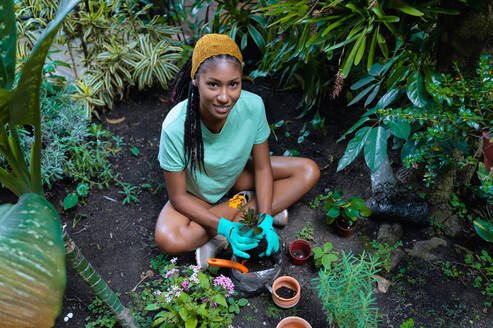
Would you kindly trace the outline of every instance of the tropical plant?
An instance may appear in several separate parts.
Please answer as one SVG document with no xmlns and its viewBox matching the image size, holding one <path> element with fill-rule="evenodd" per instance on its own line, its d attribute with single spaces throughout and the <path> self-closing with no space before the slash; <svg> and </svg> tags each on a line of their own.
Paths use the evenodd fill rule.
<svg viewBox="0 0 493 328">
<path fill-rule="evenodd" d="M 347 78 L 353 67 L 365 63 L 368 70 L 381 58 L 389 58 L 389 47 L 396 43 L 398 39 L 407 41 L 413 30 L 426 30 L 432 22 L 436 22 L 439 14 L 459 14 L 455 11 L 438 8 L 439 1 L 411 3 L 407 1 L 364 1 L 360 0 L 342 1 L 337 0 L 317 1 L 288 0 L 270 5 L 261 9 L 266 15 L 272 16 L 269 28 L 277 27 L 277 35 L 268 40 L 266 48 L 272 50 L 266 52 L 260 67 L 263 72 L 274 72 L 290 76 L 288 84 L 294 83 L 292 78 L 307 64 L 314 60 L 318 61 L 335 59 L 337 63 L 332 75 L 337 75 L 335 95 L 339 94 L 342 80 Z M 315 95 L 325 95 L 329 85 L 325 85 L 316 93 L 306 94 L 305 104 L 311 106 Z M 318 65 L 318 71 L 314 71 L 315 76 L 308 76 L 305 84 L 312 80 L 319 80 L 318 75 L 323 76 L 325 70 L 320 70 Z M 324 66 L 328 66 L 326 61 Z"/>
<path fill-rule="evenodd" d="M 151 87 L 154 81 L 153 77 L 156 77 L 163 89 L 167 89 L 167 82 L 171 80 L 176 72 L 179 70 L 177 66 L 172 63 L 176 62 L 180 57 L 181 48 L 170 45 L 166 40 L 162 40 L 153 47 L 149 36 L 145 35 L 139 35 L 139 50 L 135 50 L 133 57 L 135 62 L 134 67 L 133 80 L 137 81 L 139 89 L 143 89 L 146 86 Z"/>
<path fill-rule="evenodd" d="M 237 41 L 243 51 L 247 47 L 249 39 L 253 40 L 258 49 L 263 53 L 268 32 L 267 26 L 269 21 L 263 16 L 254 12 L 260 10 L 273 1 L 263 0 L 259 1 L 249 0 L 244 1 L 236 0 L 216 0 L 217 6 L 215 13 L 211 22 L 210 30 L 215 33 L 228 34 L 233 40 Z"/>
<path fill-rule="evenodd" d="M 372 294 L 373 284 L 378 279 L 374 276 L 378 271 L 378 258 L 367 255 L 363 252 L 359 257 L 355 257 L 351 252 L 346 254 L 343 250 L 339 259 L 330 270 L 320 270 L 318 278 L 313 279 L 314 287 L 318 291 L 318 295 L 322 302 L 323 307 L 327 314 L 327 319 L 331 327 L 362 328 L 377 327 L 379 320 L 379 316 L 378 309 L 375 305 L 375 299 Z"/>
<path fill-rule="evenodd" d="M 355 224 L 356 220 L 362 216 L 367 217 L 372 213 L 365 204 L 364 200 L 357 196 L 353 196 L 348 200 L 343 199 L 343 192 L 339 190 L 329 191 L 324 195 L 318 195 L 311 204 L 312 207 L 317 207 L 322 201 L 326 215 L 326 220 L 327 224 L 332 224 L 335 219 L 341 219 L 346 225 L 350 227 Z"/>
<path fill-rule="evenodd" d="M 476 140 L 484 127 L 490 126 L 493 117 L 491 113 L 493 81 L 491 73 L 491 56 L 481 56 L 476 76 L 465 77 L 456 65 L 456 75 L 446 74 L 437 74 L 425 69 L 424 77 L 420 72 L 407 66 L 399 66 L 398 55 L 384 65 L 374 64 L 370 73 L 375 72 L 375 76 L 365 77 L 353 85 L 353 89 L 358 89 L 371 82 L 378 83 L 367 88 L 379 88 L 378 76 L 385 74 L 395 61 L 398 65 L 388 79 L 390 91 L 379 100 L 376 106 L 366 112 L 339 140 L 343 140 L 350 134 L 355 133 L 338 165 L 339 171 L 351 163 L 363 148 L 367 165 L 374 173 L 387 160 L 387 143 L 388 135 L 393 135 L 395 148 L 401 148 L 401 157 L 404 164 L 409 167 L 424 164 L 426 170 L 423 179 L 427 185 L 432 183 L 439 170 L 456 165 L 457 157 L 452 154 L 454 149 L 459 151 L 463 159 L 461 165 L 477 163 L 474 156 L 477 147 Z M 388 107 L 399 94 L 406 94 L 409 106 L 394 108 Z M 363 90 L 356 98 L 367 92 Z M 403 79 L 408 75 L 407 82 Z M 403 84 L 399 85 L 400 80 Z"/>
<path fill-rule="evenodd" d="M 1 46 L 0 59 L 0 151 L 9 164 L 10 170 L 0 169 L 0 181 L 19 197 L 17 205 L 6 204 L 0 205 L 0 251 L 0 310 L 3 327 L 51 327 L 61 308 L 66 279 L 64 249 L 61 224 L 56 210 L 43 196 L 41 173 L 41 137 L 40 92 L 43 64 L 51 44 L 65 16 L 77 4 L 78 0 L 69 0 L 61 2 L 56 15 L 39 37 L 20 74 L 19 82 L 14 85 L 16 57 L 16 26 L 13 0 L 4 1 L 0 7 L 1 28 L 0 33 Z M 92 268 L 69 237 L 65 234 L 65 242 L 71 245 L 65 248 L 69 262 L 75 259 L 74 267 L 90 284 L 91 288 L 112 306 L 124 326 L 129 327 L 136 327 L 130 314 L 120 303 L 105 281 Z M 28 125 L 34 127 L 34 140 L 29 167 L 26 162 L 19 143 L 18 126 Z"/>
</svg>

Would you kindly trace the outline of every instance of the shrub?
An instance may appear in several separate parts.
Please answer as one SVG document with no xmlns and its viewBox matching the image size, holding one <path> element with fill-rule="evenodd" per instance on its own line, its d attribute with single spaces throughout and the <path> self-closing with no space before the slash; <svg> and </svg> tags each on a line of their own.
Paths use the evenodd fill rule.
<svg viewBox="0 0 493 328">
<path fill-rule="evenodd" d="M 377 272 L 378 258 L 365 255 L 365 252 L 358 257 L 356 257 L 350 253 L 346 254 L 341 250 L 341 257 L 335 264 L 331 270 L 320 270 L 319 277 L 314 279 L 315 288 L 319 290 L 318 295 L 322 301 L 323 307 L 327 314 L 329 323 L 336 324 L 340 327 L 355 328 L 364 328 L 377 327 L 379 319 L 378 308 L 375 307 L 375 298 L 372 297 L 372 283 L 377 280 L 374 276 Z"/>
</svg>

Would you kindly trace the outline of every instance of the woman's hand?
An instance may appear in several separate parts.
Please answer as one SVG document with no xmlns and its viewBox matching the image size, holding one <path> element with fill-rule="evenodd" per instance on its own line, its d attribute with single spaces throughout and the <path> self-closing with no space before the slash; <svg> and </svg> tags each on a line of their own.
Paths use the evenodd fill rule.
<svg viewBox="0 0 493 328">
<path fill-rule="evenodd" d="M 244 226 L 241 224 L 236 222 L 232 222 L 224 218 L 221 218 L 218 225 L 217 232 L 225 237 L 229 242 L 232 248 L 235 255 L 246 259 L 250 258 L 250 255 L 244 252 L 252 249 L 258 246 L 259 242 L 258 240 L 245 235 L 240 233 L 240 229 Z"/>
<path fill-rule="evenodd" d="M 267 250 L 259 255 L 261 257 L 265 256 L 269 256 L 275 253 L 279 250 L 279 238 L 272 225 L 273 223 L 273 219 L 271 215 L 265 214 L 264 219 L 258 226 L 263 229 L 262 236 L 264 236 L 267 241 Z"/>
</svg>

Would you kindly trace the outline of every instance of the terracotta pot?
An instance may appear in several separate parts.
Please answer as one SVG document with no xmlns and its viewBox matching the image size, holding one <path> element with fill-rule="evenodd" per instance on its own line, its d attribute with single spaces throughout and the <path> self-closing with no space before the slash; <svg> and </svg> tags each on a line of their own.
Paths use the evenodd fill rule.
<svg viewBox="0 0 493 328">
<path fill-rule="evenodd" d="M 276 327 L 277 328 L 311 328 L 312 326 L 307 321 L 302 318 L 295 316 L 289 316 L 291 317 L 287 317 L 280 321 Z"/>
<path fill-rule="evenodd" d="M 282 276 L 277 278 L 274 282 L 272 286 L 272 298 L 275 304 L 280 307 L 286 309 L 294 307 L 300 300 L 301 290 L 300 284 L 298 282 L 295 278 L 288 276 Z M 288 299 L 280 297 L 276 294 L 276 290 L 282 287 L 286 287 L 296 291 L 296 293 L 294 297 Z"/>
<path fill-rule="evenodd" d="M 340 237 L 347 238 L 353 235 L 357 225 L 357 221 L 355 221 L 353 225 L 349 228 L 346 228 L 343 220 L 341 225 L 340 221 L 343 219 L 338 219 L 336 218 L 334 222 L 335 222 L 335 228 L 336 232 Z"/>
<path fill-rule="evenodd" d="M 310 244 L 309 242 L 305 240 L 299 239 L 300 240 L 295 240 L 290 244 L 289 249 L 289 255 L 292 262 L 296 265 L 301 265 L 307 262 L 310 257 L 312 253 L 312 249 Z"/>
<path fill-rule="evenodd" d="M 493 143 L 491 142 L 491 138 L 490 131 L 488 130 L 483 130 L 482 134 L 483 138 L 483 150 L 484 162 L 486 170 L 490 171 L 490 170 L 493 166 Z"/>
</svg>

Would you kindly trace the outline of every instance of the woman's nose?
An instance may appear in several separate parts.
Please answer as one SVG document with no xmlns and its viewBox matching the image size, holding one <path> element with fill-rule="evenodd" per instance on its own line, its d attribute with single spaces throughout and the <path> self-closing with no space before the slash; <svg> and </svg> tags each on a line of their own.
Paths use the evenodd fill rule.
<svg viewBox="0 0 493 328">
<path fill-rule="evenodd" d="M 227 102 L 227 92 L 226 88 L 220 88 L 217 96 L 218 100 L 218 101 L 223 102 Z"/>
</svg>

